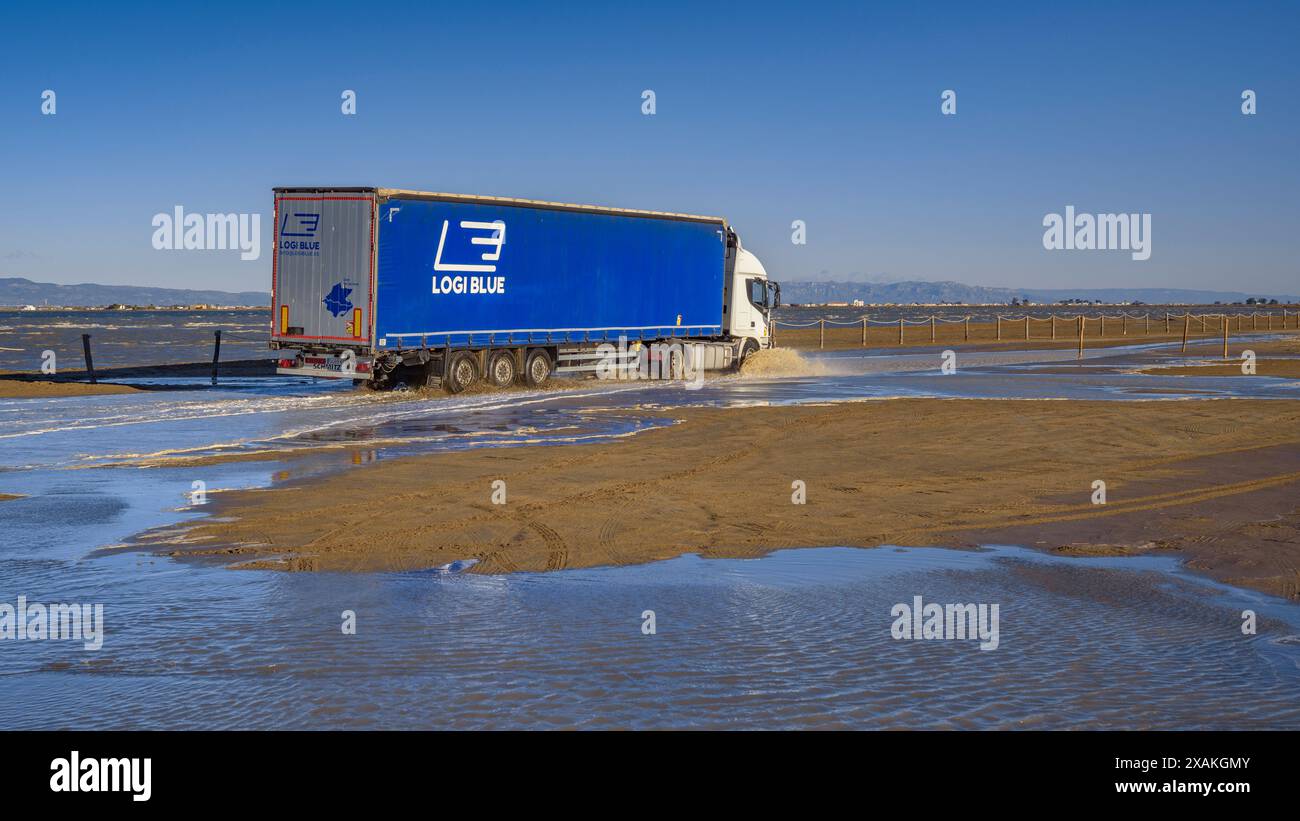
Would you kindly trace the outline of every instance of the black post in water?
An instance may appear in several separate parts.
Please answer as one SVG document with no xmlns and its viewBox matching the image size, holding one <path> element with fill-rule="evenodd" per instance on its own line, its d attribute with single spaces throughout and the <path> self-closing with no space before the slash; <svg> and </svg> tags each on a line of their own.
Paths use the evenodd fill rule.
<svg viewBox="0 0 1300 821">
<path fill-rule="evenodd" d="M 211 383 L 213 386 L 217 386 L 218 374 L 218 368 L 221 340 L 221 330 L 216 330 L 215 334 L 214 355 L 213 353 Z"/>
<path fill-rule="evenodd" d="M 86 370 L 91 384 L 96 384 L 96 379 L 93 366 L 93 362 L 90 342 L 91 334 L 82 334 L 84 358 Z"/>
</svg>

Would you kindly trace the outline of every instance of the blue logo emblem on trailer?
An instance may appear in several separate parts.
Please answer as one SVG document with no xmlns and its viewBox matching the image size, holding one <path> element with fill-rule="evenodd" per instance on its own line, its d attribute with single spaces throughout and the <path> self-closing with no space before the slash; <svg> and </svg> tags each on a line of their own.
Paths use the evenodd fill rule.
<svg viewBox="0 0 1300 821">
<path fill-rule="evenodd" d="M 335 284 L 329 293 L 321 300 L 335 318 L 352 309 L 353 305 L 348 298 L 353 289 L 345 286 L 343 281 Z"/>
</svg>

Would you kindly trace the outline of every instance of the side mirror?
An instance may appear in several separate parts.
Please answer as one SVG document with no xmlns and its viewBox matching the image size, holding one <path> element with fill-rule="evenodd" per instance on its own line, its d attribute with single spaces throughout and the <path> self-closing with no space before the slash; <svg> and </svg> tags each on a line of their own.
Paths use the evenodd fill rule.
<svg viewBox="0 0 1300 821">
<path fill-rule="evenodd" d="M 778 308 L 781 304 L 780 298 L 781 290 L 779 283 L 771 283 L 774 291 L 772 308 Z"/>
</svg>

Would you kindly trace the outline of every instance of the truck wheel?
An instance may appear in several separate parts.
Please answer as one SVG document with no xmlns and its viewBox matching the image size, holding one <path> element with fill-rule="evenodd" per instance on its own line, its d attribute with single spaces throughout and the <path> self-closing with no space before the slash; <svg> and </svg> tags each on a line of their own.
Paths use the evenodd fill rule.
<svg viewBox="0 0 1300 821">
<path fill-rule="evenodd" d="M 528 354 L 526 360 L 524 378 L 527 385 L 531 387 L 539 387 L 548 381 L 553 369 L 552 363 L 549 355 L 545 350 L 535 349 Z"/>
<path fill-rule="evenodd" d="M 666 364 L 666 374 L 661 367 L 661 378 L 672 380 L 685 380 L 684 355 L 684 350 L 673 348 L 669 352 Z"/>
<path fill-rule="evenodd" d="M 494 387 L 503 388 L 511 386 L 517 377 L 517 370 L 514 357 L 510 352 L 500 351 L 492 355 L 488 368 L 488 380 Z"/>
<path fill-rule="evenodd" d="M 445 382 L 446 389 L 453 394 L 459 393 L 470 387 L 478 381 L 480 376 L 477 357 L 471 353 L 462 351 L 453 355 L 450 361 Z"/>
<path fill-rule="evenodd" d="M 754 338 L 748 338 L 743 344 L 740 355 L 736 362 L 735 367 L 737 371 L 742 367 L 744 361 L 751 355 L 759 350 L 759 344 Z"/>
</svg>

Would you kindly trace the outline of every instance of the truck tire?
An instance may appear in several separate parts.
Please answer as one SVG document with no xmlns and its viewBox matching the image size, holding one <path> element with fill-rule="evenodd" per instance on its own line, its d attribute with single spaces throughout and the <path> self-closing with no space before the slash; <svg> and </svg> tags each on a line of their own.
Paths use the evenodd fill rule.
<svg viewBox="0 0 1300 821">
<path fill-rule="evenodd" d="M 744 361 L 760 349 L 759 344 L 754 338 L 747 338 L 742 346 L 740 355 L 737 360 L 735 366 L 735 370 L 739 371 L 742 366 Z"/>
<path fill-rule="evenodd" d="M 489 383 L 495 387 L 500 388 L 510 387 L 515 381 L 518 374 L 514 355 L 508 351 L 498 351 L 492 355 L 489 362 L 487 376 Z"/>
<path fill-rule="evenodd" d="M 685 380 L 684 350 L 679 348 L 673 348 L 669 350 L 667 361 L 661 365 L 661 370 L 660 377 L 669 380 Z"/>
<path fill-rule="evenodd" d="M 553 364 L 547 351 L 540 349 L 531 350 L 526 359 L 524 373 L 525 384 L 531 387 L 539 387 L 548 381 L 553 371 Z"/>
<path fill-rule="evenodd" d="M 467 351 L 462 351 L 452 355 L 448 367 L 444 385 L 449 393 L 457 394 L 474 385 L 480 379 L 479 366 L 477 356 Z"/>
</svg>

